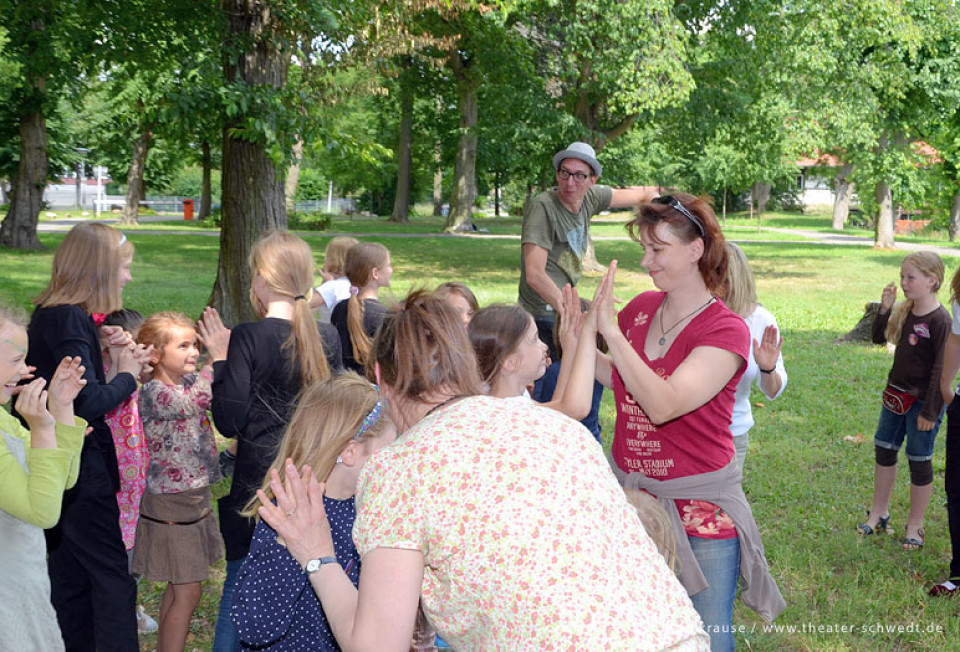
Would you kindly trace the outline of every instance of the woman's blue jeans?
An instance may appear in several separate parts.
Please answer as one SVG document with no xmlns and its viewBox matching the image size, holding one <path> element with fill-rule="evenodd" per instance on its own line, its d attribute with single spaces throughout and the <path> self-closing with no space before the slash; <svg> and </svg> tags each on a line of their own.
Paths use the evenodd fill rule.
<svg viewBox="0 0 960 652">
<path fill-rule="evenodd" d="M 734 650 L 735 646 L 732 625 L 733 607 L 737 592 L 740 564 L 740 543 L 738 538 L 726 539 L 707 539 L 695 537 L 688 537 L 694 555 L 708 583 L 708 588 L 690 597 L 693 605 L 703 621 L 704 627 L 710 638 L 711 652 L 725 652 Z"/>
<path fill-rule="evenodd" d="M 238 630 L 230 618 L 230 614 L 237 575 L 245 558 L 240 559 L 226 562 L 226 575 L 222 591 L 221 601 L 215 628 L 213 648 L 213 652 L 238 652 L 240 648 L 240 640 Z"/>
</svg>

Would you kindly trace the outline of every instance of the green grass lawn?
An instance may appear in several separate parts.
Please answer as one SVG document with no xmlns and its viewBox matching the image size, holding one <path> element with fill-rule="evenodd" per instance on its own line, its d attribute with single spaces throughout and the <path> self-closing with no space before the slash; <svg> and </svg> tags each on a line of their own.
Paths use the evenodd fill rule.
<svg viewBox="0 0 960 652">
<path fill-rule="evenodd" d="M 880 405 L 879 395 L 893 358 L 883 347 L 833 342 L 856 324 L 867 301 L 878 300 L 883 285 L 897 279 L 902 252 L 876 251 L 863 246 L 835 247 L 763 238 L 763 242 L 744 238 L 742 246 L 754 266 L 761 302 L 777 316 L 785 337 L 784 354 L 790 382 L 783 397 L 773 402 L 754 392 L 756 425 L 752 433 L 744 484 L 763 536 L 768 560 L 789 605 L 775 624 L 784 630 L 767 632 L 758 617 L 738 603 L 734 621 L 746 631 L 736 636 L 741 649 L 784 650 L 949 649 L 960 637 L 956 600 L 926 598 L 927 588 L 945 577 L 949 555 L 943 484 L 945 426 L 940 430 L 934 459 L 935 493 L 926 520 L 926 548 L 917 552 L 902 552 L 896 536 L 859 537 L 855 529 L 871 500 L 873 469 L 872 437 Z M 414 287 L 432 287 L 443 281 L 458 280 L 473 288 L 482 304 L 515 301 L 519 264 L 519 242 L 506 238 L 377 237 L 391 250 L 395 272 L 392 293 L 399 298 Z M 138 249 L 124 303 L 145 313 L 175 308 L 197 316 L 208 298 L 216 270 L 218 239 L 205 235 L 151 235 L 130 230 L 128 236 Z M 47 282 L 52 252 L 63 235 L 40 235 L 48 251 L 23 253 L 5 250 L 0 258 L 0 300 L 26 307 Z M 625 300 L 653 286 L 640 268 L 640 248 L 630 241 L 597 239 L 596 247 L 599 260 L 620 259 L 616 295 Z M 223 571 L 222 562 L 215 569 L 193 623 L 188 649 L 210 649 Z M 908 475 L 905 464 L 891 506 L 894 527 L 902 534 L 908 503 Z M 383 233 L 383 221 L 334 222 L 337 232 Z M 141 584 L 141 599 L 156 616 L 163 585 Z M 613 427 L 613 402 L 608 391 L 600 414 L 608 446 Z M 519 235 L 518 219 L 490 220 L 490 230 L 501 235 Z M 754 225 L 728 215 L 728 230 L 734 239 Z M 330 235 L 306 235 L 318 262 Z M 623 228 L 613 220 L 601 220 L 594 233 L 620 234 Z M 582 294 L 590 297 L 600 275 L 589 275 L 580 286 Z M 438 225 L 430 218 L 409 228 L 390 227 L 395 234 Z M 783 217 L 798 229 L 813 217 Z M 865 435 L 862 445 L 844 441 L 845 435 Z M 945 259 L 949 275 L 957 268 L 958 259 Z M 144 649 L 152 649 L 155 637 L 143 638 Z M 775 226 L 781 218 L 773 217 L 763 223 Z M 828 630 L 847 627 L 845 634 Z"/>
</svg>

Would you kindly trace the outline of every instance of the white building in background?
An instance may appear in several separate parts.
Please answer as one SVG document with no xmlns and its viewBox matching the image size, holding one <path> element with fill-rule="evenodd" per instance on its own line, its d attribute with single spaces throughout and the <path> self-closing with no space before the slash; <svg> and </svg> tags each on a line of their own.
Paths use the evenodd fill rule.
<svg viewBox="0 0 960 652">
<path fill-rule="evenodd" d="M 113 203 L 123 203 L 123 196 L 106 196 L 106 186 L 112 182 L 105 167 L 95 167 L 95 173 L 99 175 L 89 179 L 80 179 L 79 190 L 76 176 L 70 177 L 63 177 L 54 182 L 48 184 L 44 191 L 43 201 L 49 209 L 79 208 L 94 210 L 96 201 L 99 195 L 102 201 L 109 201 Z"/>
</svg>

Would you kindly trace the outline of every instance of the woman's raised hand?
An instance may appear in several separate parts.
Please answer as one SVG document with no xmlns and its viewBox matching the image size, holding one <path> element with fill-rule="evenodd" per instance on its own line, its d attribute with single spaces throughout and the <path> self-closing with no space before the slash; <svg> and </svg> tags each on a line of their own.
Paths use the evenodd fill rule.
<svg viewBox="0 0 960 652">
<path fill-rule="evenodd" d="M 257 510 L 262 519 L 277 532 L 278 538 L 302 567 L 311 559 L 335 555 L 331 533 L 323 504 L 324 485 L 319 484 L 311 468 L 305 465 L 299 474 L 289 457 L 284 466 L 284 480 L 281 484 L 280 473 L 275 469 L 271 470 L 270 486 L 276 499 L 275 506 L 260 489 L 256 492 L 261 505 Z"/>
<path fill-rule="evenodd" d="M 588 315 L 588 319 L 596 319 L 597 329 L 601 335 L 607 336 L 615 331 L 619 330 L 615 305 L 616 300 L 613 293 L 615 275 L 618 262 L 613 260 L 598 287 L 594 296 L 593 305 Z"/>
<path fill-rule="evenodd" d="M 889 312 L 892 308 L 896 300 L 897 294 L 897 287 L 895 283 L 892 282 L 883 288 L 881 299 L 881 304 L 880 308 L 881 312 Z"/>
<path fill-rule="evenodd" d="M 776 327 L 771 324 L 766 327 L 760 341 L 754 340 L 753 344 L 754 358 L 759 368 L 764 369 L 771 369 L 775 368 L 781 352 L 783 340 L 779 335 Z"/>
<path fill-rule="evenodd" d="M 211 307 L 206 307 L 201 318 L 198 323 L 198 337 L 206 348 L 209 355 L 209 362 L 221 361 L 226 359 L 231 332 L 225 326 L 216 309 Z"/>
<path fill-rule="evenodd" d="M 53 375 L 48 388 L 48 408 L 57 422 L 72 425 L 74 416 L 73 403 L 79 393 L 87 382 L 83 377 L 85 368 L 81 363 L 81 357 L 65 357 L 58 366 Z"/>
</svg>

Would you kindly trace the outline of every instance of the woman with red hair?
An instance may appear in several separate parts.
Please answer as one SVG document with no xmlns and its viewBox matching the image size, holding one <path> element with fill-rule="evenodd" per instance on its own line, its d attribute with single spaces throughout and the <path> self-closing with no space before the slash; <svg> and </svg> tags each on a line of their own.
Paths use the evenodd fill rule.
<svg viewBox="0 0 960 652">
<path fill-rule="evenodd" d="M 729 427 L 735 400 L 735 391 L 749 355 L 749 333 L 745 322 L 722 302 L 727 271 L 727 249 L 715 215 L 707 200 L 680 193 L 656 198 L 641 206 L 637 215 L 627 226 L 632 238 L 639 241 L 643 250 L 642 264 L 659 290 L 639 294 L 617 315 L 612 301 L 615 261 L 603 282 L 597 327 L 609 346 L 609 355 L 598 355 L 597 379 L 614 389 L 617 417 L 612 453 L 616 473 L 626 487 L 643 489 L 659 498 L 674 522 L 681 579 L 705 625 L 713 651 L 733 649 L 732 617 L 739 576 L 744 578 L 743 601 L 770 621 L 786 606 L 767 568 L 759 533 L 741 487 L 741 475 Z"/>
</svg>

